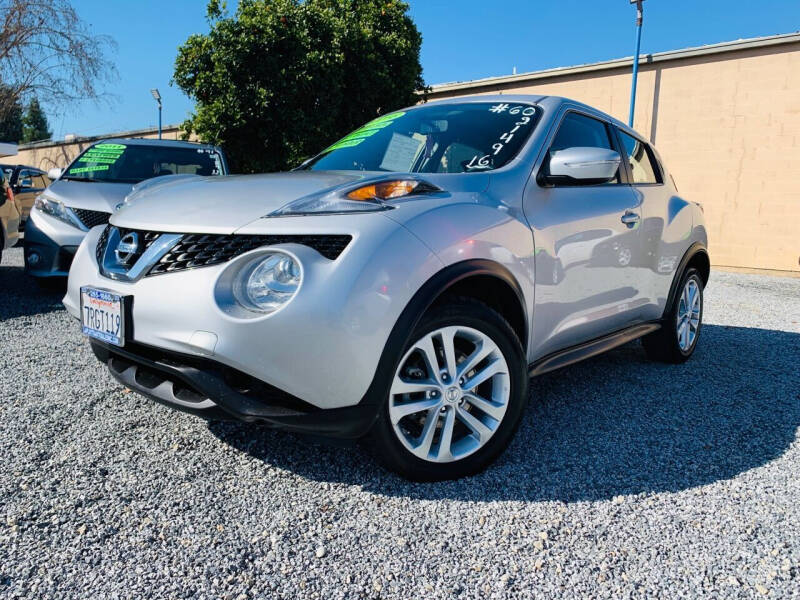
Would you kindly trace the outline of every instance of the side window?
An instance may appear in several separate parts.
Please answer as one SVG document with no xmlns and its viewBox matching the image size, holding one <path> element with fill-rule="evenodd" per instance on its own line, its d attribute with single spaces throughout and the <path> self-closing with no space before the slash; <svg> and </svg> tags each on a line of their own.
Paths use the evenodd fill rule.
<svg viewBox="0 0 800 600">
<path fill-rule="evenodd" d="M 27 180 L 31 180 L 32 176 L 33 175 L 31 171 L 23 169 L 19 171 L 16 182 L 16 185 L 23 186 L 23 182 Z M 30 181 L 31 185 L 34 182 Z M 30 187 L 29 185 L 25 187 Z"/>
<path fill-rule="evenodd" d="M 605 123 L 597 119 L 573 112 L 569 112 L 563 119 L 549 150 L 551 155 L 555 152 L 573 147 L 593 147 L 614 150 L 608 128 Z M 609 183 L 620 183 L 619 172 L 616 178 Z"/>
<path fill-rule="evenodd" d="M 660 171 L 657 167 L 651 152 L 646 144 L 619 130 L 620 137 L 626 153 L 631 170 L 633 184 L 649 184 L 662 183 L 661 178 Z"/>
</svg>

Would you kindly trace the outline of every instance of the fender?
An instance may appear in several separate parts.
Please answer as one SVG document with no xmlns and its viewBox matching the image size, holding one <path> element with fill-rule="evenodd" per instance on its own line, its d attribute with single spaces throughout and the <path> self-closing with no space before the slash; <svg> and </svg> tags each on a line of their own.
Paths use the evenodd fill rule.
<svg viewBox="0 0 800 600">
<path fill-rule="evenodd" d="M 489 275 L 507 284 L 513 289 L 523 311 L 527 325 L 527 313 L 522 289 L 512 273 L 506 268 L 498 263 L 484 259 L 471 259 L 450 265 L 433 275 L 414 295 L 402 312 L 389 335 L 377 368 L 369 388 L 359 403 L 360 406 L 374 406 L 374 415 L 370 422 L 370 427 L 377 417 L 380 402 L 386 395 L 402 351 L 422 316 L 441 294 L 460 281 L 476 275 Z"/>
<path fill-rule="evenodd" d="M 705 245 L 699 242 L 695 242 L 687 249 L 675 271 L 675 275 L 671 284 L 664 311 L 662 315 L 662 320 L 666 318 L 667 313 L 672 305 L 678 292 L 678 287 L 681 279 L 689 263 L 696 255 L 701 254 L 705 255 L 706 259 L 709 259 L 707 250 Z"/>
</svg>

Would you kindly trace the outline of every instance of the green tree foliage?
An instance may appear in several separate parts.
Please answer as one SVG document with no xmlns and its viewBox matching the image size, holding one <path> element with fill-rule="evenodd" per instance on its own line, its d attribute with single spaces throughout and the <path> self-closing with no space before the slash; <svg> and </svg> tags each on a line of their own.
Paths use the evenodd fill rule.
<svg viewBox="0 0 800 600">
<path fill-rule="evenodd" d="M 196 102 L 196 111 L 184 124 L 185 130 L 195 132 L 204 140 L 224 146 L 234 169 L 241 172 L 275 171 L 294 166 L 373 117 L 420 101 L 415 92 L 424 89 L 419 54 L 422 37 L 407 13 L 407 3 L 396 0 L 240 0 L 235 15 L 229 17 L 221 0 L 210 0 L 207 13 L 211 28 L 209 35 L 193 35 L 179 49 L 173 81 Z"/>
<path fill-rule="evenodd" d="M 23 131 L 22 114 L 23 113 L 21 104 L 17 101 L 9 104 L 4 112 L 4 116 L 0 120 L 0 142 L 18 143 L 22 136 Z M 0 86 L 0 94 L 3 94 L 3 86 Z"/>
<path fill-rule="evenodd" d="M 45 115 L 37 99 L 33 98 L 28 105 L 25 115 L 22 118 L 22 135 L 21 139 L 22 143 L 34 142 L 49 139 L 52 135 Z"/>
</svg>

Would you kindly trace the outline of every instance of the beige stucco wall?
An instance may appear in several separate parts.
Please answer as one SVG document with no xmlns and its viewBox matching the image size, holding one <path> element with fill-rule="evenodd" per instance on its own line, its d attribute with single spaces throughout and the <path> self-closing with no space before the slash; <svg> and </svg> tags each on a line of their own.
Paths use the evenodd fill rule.
<svg viewBox="0 0 800 600">
<path fill-rule="evenodd" d="M 800 272 L 800 42 L 657 62 L 640 68 L 634 128 L 655 143 L 683 196 L 703 204 L 708 226 L 711 258 L 715 265 Z M 627 122 L 631 79 L 629 66 L 548 77 L 461 90 L 434 91 L 430 99 L 478 93 L 526 93 L 567 96 L 591 105 Z"/>
<path fill-rule="evenodd" d="M 158 138 L 157 130 L 147 129 L 99 136 L 77 138 L 74 142 L 68 143 L 62 142 L 40 143 L 20 147 L 17 155 L 1 159 L 3 164 L 23 164 L 36 167 L 45 170 L 55 167 L 64 168 L 82 151 L 91 144 L 103 139 L 115 137 L 131 137 L 153 139 Z M 169 139 L 174 140 L 181 139 L 181 130 L 176 126 L 169 126 L 162 129 L 162 139 Z"/>
</svg>

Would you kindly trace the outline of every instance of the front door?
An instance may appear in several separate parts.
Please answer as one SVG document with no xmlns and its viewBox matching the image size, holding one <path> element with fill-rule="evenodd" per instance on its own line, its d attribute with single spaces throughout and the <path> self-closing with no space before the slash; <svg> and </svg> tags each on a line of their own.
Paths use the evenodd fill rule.
<svg viewBox="0 0 800 600">
<path fill-rule="evenodd" d="M 627 183 L 627 174 L 622 170 L 612 182 L 598 185 L 563 185 L 543 186 L 532 181 L 526 191 L 525 212 L 533 231 L 535 250 L 535 300 L 532 338 L 534 358 L 605 335 L 641 321 L 646 295 L 630 266 L 639 250 L 640 200 Z M 571 147 L 595 147 L 620 151 L 608 123 L 589 115 L 569 110 L 563 116 L 550 143 L 548 154 Z"/>
<path fill-rule="evenodd" d="M 35 199 L 49 184 L 49 179 L 43 174 L 38 171 L 21 169 L 18 174 L 14 190 L 15 194 L 15 198 L 21 217 L 21 228 L 23 228 L 33 206 Z"/>
</svg>

